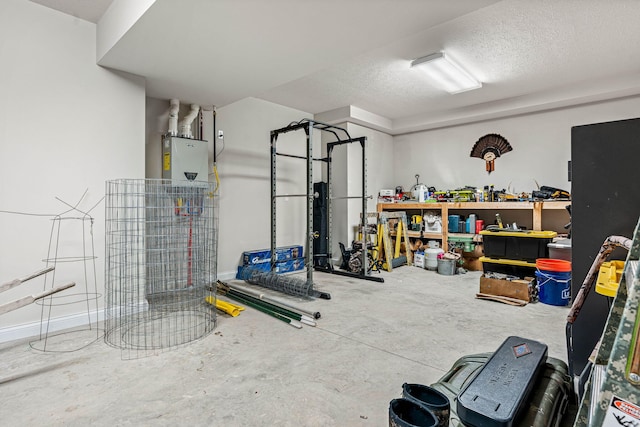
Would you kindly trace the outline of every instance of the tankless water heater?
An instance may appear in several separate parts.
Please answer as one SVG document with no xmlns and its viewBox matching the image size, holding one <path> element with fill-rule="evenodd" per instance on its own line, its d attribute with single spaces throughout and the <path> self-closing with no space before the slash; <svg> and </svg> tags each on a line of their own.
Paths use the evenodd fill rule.
<svg viewBox="0 0 640 427">
<path fill-rule="evenodd" d="M 163 136 L 163 159 L 162 178 L 178 181 L 208 181 L 208 146 L 207 141 L 168 135 Z"/>
</svg>

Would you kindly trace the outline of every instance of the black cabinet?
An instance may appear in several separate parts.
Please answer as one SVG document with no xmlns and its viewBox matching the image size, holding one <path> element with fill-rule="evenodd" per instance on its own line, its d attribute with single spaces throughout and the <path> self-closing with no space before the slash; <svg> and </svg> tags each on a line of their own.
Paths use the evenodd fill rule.
<svg viewBox="0 0 640 427">
<path fill-rule="evenodd" d="M 625 120 L 572 127 L 571 137 L 572 220 L 572 298 L 576 295 L 604 240 L 611 235 L 631 237 L 640 214 L 640 199 L 637 185 L 640 181 L 640 119 Z M 596 293 L 594 287 L 573 326 L 573 355 L 574 373 L 579 374 L 583 369 L 590 354 L 600 337 L 609 312 L 607 297 Z M 626 251 L 618 250 L 611 255 L 609 259 L 625 259 Z"/>
</svg>

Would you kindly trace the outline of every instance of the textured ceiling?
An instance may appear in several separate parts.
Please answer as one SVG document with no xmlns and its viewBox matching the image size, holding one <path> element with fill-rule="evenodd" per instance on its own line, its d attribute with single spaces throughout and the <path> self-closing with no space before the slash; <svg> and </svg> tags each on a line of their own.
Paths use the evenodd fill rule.
<svg viewBox="0 0 640 427">
<path fill-rule="evenodd" d="M 636 54 L 640 41 L 640 33 L 637 23 L 640 16 L 640 1 L 531 1 L 521 0 L 500 2 L 394 42 L 324 70 L 264 92 L 259 96 L 265 99 L 318 113 L 351 104 L 399 122 L 406 117 L 435 115 L 442 116 L 444 112 L 493 106 L 500 103 L 522 105 L 528 96 L 531 103 L 546 102 L 539 96 L 546 93 L 548 102 L 557 101 L 563 92 L 575 99 L 577 88 L 580 95 L 617 91 L 622 80 L 629 79 L 636 93 L 640 69 L 640 55 Z M 409 69 L 410 60 L 444 49 L 484 84 L 482 89 L 450 95 L 432 86 L 418 69 Z"/>
<path fill-rule="evenodd" d="M 191 0 L 179 3 L 171 0 L 157 0 L 136 23 L 98 62 L 103 65 L 147 77 L 147 90 L 150 96 L 161 98 L 179 97 L 186 101 L 222 106 L 248 96 L 257 96 L 273 88 L 340 64 L 399 39 L 409 36 L 477 9 L 496 0 L 468 0 L 455 2 L 440 0 L 269 0 Z M 311 111 L 310 106 L 297 106 L 304 111 Z"/>
<path fill-rule="evenodd" d="M 127 32 L 98 60 L 101 65 L 147 77 L 147 95 L 159 98 L 179 98 L 186 102 L 223 106 L 249 95 L 316 114 L 356 107 L 388 119 L 380 128 L 394 134 L 620 97 L 640 94 L 640 25 L 640 1 L 632 0 L 328 0 L 157 0 Z M 419 70 L 408 68 L 411 60 L 443 49 L 483 82 L 482 89 L 451 95 L 434 87 Z M 111 1 L 36 0 L 51 7 L 92 3 L 103 6 Z"/>
</svg>

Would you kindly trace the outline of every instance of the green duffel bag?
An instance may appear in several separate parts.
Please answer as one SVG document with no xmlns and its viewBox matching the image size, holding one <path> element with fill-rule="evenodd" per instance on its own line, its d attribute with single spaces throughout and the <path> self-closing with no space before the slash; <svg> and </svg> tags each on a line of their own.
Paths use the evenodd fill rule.
<svg viewBox="0 0 640 427">
<path fill-rule="evenodd" d="M 573 399 L 573 389 L 567 366 L 563 361 L 552 357 L 547 357 L 543 370 L 537 379 L 527 406 L 528 410 L 519 415 L 514 425 L 520 427 L 555 427 L 559 426 L 566 411 L 570 399 Z M 465 356 L 456 361 L 452 368 L 437 382 L 430 386 L 446 395 L 451 402 L 450 427 L 461 427 L 466 426 L 460 420 L 456 412 L 456 399 L 461 390 L 472 380 L 493 353 L 483 353 Z"/>
</svg>

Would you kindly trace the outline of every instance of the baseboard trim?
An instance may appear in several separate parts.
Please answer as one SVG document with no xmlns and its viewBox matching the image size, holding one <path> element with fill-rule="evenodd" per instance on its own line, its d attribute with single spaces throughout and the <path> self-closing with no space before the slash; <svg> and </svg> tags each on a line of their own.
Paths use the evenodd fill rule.
<svg viewBox="0 0 640 427">
<path fill-rule="evenodd" d="M 104 309 L 88 313 L 86 312 L 52 318 L 49 322 L 48 333 L 51 334 L 65 330 L 89 325 L 91 323 L 97 323 L 100 319 L 104 319 Z M 0 328 L 0 343 L 40 336 L 41 321 L 23 324 Z M 47 324 L 43 324 L 44 329 Z"/>
<path fill-rule="evenodd" d="M 105 313 L 103 308 L 89 313 L 85 312 L 52 318 L 49 322 L 49 326 L 48 333 L 50 334 L 69 329 L 87 326 L 91 323 L 96 323 L 105 318 Z M 35 337 L 38 337 L 40 333 L 41 321 L 34 322 L 0 328 L 0 343 Z M 218 279 L 223 280 L 234 280 L 236 276 L 236 271 L 231 271 L 218 274 Z"/>
<path fill-rule="evenodd" d="M 220 273 L 217 275 L 219 280 L 232 280 L 236 278 L 236 272 L 234 271 L 230 271 L 232 272 L 226 272 Z"/>
</svg>

